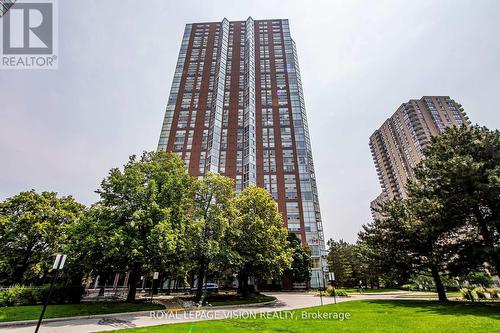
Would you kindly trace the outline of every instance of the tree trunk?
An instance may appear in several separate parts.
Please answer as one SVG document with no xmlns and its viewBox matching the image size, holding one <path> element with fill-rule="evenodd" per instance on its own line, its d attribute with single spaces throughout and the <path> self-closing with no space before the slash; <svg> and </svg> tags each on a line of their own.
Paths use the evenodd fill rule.
<svg viewBox="0 0 500 333">
<path fill-rule="evenodd" d="M 205 271 L 206 260 L 204 255 L 202 255 L 199 261 L 198 274 L 198 281 L 195 298 L 194 301 L 198 303 L 201 299 L 203 294 L 203 287 L 204 283 Z"/>
<path fill-rule="evenodd" d="M 248 281 L 248 274 L 243 270 L 241 270 L 238 275 L 238 280 L 239 284 L 238 287 L 238 294 L 245 296 L 246 296 L 249 294 Z"/>
<path fill-rule="evenodd" d="M 132 271 L 130 272 L 129 283 L 129 289 L 127 297 L 127 302 L 135 302 L 136 296 L 137 284 L 139 277 L 140 273 L 137 267 L 133 267 Z"/>
<path fill-rule="evenodd" d="M 28 253 L 22 260 L 15 268 L 13 274 L 13 282 L 16 283 L 22 284 L 25 282 L 24 277 L 24 275 L 27 270 L 29 266 L 28 264 L 29 258 L 31 254 L 30 250 Z"/>
<path fill-rule="evenodd" d="M 159 276 L 157 280 L 154 280 L 153 278 L 152 289 L 152 294 L 154 295 L 158 295 L 158 290 L 159 292 L 160 287 L 163 283 L 163 274 L 159 274 Z"/>
<path fill-rule="evenodd" d="M 174 284 L 174 289 L 175 287 L 175 280 L 173 281 L 171 276 L 168 280 L 168 284 L 166 294 L 169 295 L 171 294 L 172 284 L 173 282 Z"/>
<path fill-rule="evenodd" d="M 190 279 L 189 283 L 191 289 L 192 288 L 194 287 L 195 279 L 195 275 L 197 275 L 193 272 L 192 271 L 190 275 Z"/>
<path fill-rule="evenodd" d="M 431 269 L 432 276 L 435 284 L 438 295 L 439 302 L 448 302 L 444 286 L 443 285 L 439 272 L 436 266 L 433 266 Z"/>
</svg>

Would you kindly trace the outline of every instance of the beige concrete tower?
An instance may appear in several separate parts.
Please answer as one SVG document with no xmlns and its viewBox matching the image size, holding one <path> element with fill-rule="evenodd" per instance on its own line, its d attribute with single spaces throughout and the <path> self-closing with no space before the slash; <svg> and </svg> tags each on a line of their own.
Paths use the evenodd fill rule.
<svg viewBox="0 0 500 333">
<path fill-rule="evenodd" d="M 384 122 L 382 126 L 371 135 L 369 143 L 380 183 L 383 191 L 376 199 L 371 202 L 372 211 L 380 203 L 393 197 L 406 197 L 406 185 L 409 179 L 414 177 L 413 169 L 423 157 L 422 151 L 430 141 L 432 136 L 439 134 L 447 127 L 464 125 L 469 126 L 470 122 L 461 105 L 447 96 L 425 96 L 418 100 L 411 100 L 401 105 L 391 117 Z M 378 217 L 374 211 L 374 218 Z"/>
</svg>

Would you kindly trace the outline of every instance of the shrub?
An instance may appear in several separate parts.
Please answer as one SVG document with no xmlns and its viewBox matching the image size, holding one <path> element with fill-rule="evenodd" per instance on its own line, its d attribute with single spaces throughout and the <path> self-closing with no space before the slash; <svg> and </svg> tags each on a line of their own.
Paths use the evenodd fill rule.
<svg viewBox="0 0 500 333">
<path fill-rule="evenodd" d="M 460 289 L 464 299 L 471 301 L 473 301 L 479 298 L 476 290 L 465 288 Z"/>
<path fill-rule="evenodd" d="M 500 289 L 498 288 L 488 288 L 490 289 L 486 289 L 491 295 L 491 297 L 495 299 L 499 299 L 500 297 Z"/>
<path fill-rule="evenodd" d="M 485 299 L 498 298 L 499 294 L 497 290 L 495 289 L 485 289 L 481 287 L 477 287 L 473 289 L 463 288 L 459 291 L 461 291 L 464 298 L 471 301 L 479 299 Z"/>
<path fill-rule="evenodd" d="M 345 297 L 349 296 L 348 295 L 347 291 L 344 289 L 338 289 L 334 290 L 336 291 L 336 296 Z"/>
<path fill-rule="evenodd" d="M 44 302 L 49 292 L 50 285 L 44 285 L 40 287 L 30 287 L 19 285 L 14 285 L 7 289 L 0 291 L 0 306 L 25 305 L 32 305 Z M 83 292 L 83 286 L 77 286 L 55 285 L 50 298 L 50 304 L 75 303 L 80 302 Z"/>
<path fill-rule="evenodd" d="M 333 297 L 334 295 L 337 297 L 347 297 L 348 295 L 347 291 L 344 289 L 335 289 L 331 286 L 328 286 L 326 290 L 327 295 Z"/>
<path fill-rule="evenodd" d="M 79 303 L 83 295 L 84 287 L 80 285 L 76 286 L 62 285 L 55 285 L 50 298 L 50 304 L 73 303 Z M 42 301 L 45 300 L 49 290 L 50 285 L 44 285 L 42 291 Z"/>
<path fill-rule="evenodd" d="M 480 300 L 481 299 L 486 299 L 487 297 L 486 292 L 483 287 L 478 287 L 474 289 L 476 292 Z M 489 297 L 489 294 L 488 295 Z"/>
<path fill-rule="evenodd" d="M 3 305 L 25 305 L 34 304 L 36 301 L 32 292 L 31 288 L 20 285 L 13 285 L 8 289 L 1 292 L 3 296 L 0 296 L 1 301 Z"/>
<path fill-rule="evenodd" d="M 469 274 L 466 278 L 470 284 L 477 286 L 482 286 L 486 287 L 491 285 L 492 283 L 493 285 L 493 280 L 491 276 L 488 273 L 484 272 L 476 272 Z"/>
<path fill-rule="evenodd" d="M 414 285 L 412 284 L 405 284 L 401 286 L 401 289 L 410 291 L 414 289 Z"/>
</svg>

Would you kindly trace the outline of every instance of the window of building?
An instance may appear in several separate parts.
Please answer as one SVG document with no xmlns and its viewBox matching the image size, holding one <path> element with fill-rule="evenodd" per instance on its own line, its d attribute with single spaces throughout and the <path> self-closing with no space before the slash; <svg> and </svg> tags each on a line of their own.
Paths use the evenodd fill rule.
<svg viewBox="0 0 500 333">
<path fill-rule="evenodd" d="M 266 150 L 263 151 L 263 168 L 264 172 L 268 173 L 269 172 L 276 172 L 276 167 L 275 150 L 273 149 Z"/>
<path fill-rule="evenodd" d="M 297 187 L 295 175 L 291 174 L 293 175 L 284 175 L 285 185 L 285 197 L 288 199 L 297 199 L 298 197 L 297 191 Z"/>
<path fill-rule="evenodd" d="M 264 175 L 264 185 L 266 189 L 273 197 L 276 201 L 278 199 L 278 195 L 277 176 L 275 175 Z"/>
<path fill-rule="evenodd" d="M 285 126 L 291 125 L 290 124 L 290 120 L 288 108 L 279 108 L 280 125 Z"/>
<path fill-rule="evenodd" d="M 294 161 L 294 157 L 293 150 L 288 150 L 288 149 L 282 151 L 283 155 L 283 168 L 285 173 L 292 172 L 294 172 L 295 168 Z"/>
<path fill-rule="evenodd" d="M 273 117 L 272 108 L 263 108 L 262 111 L 262 126 L 273 126 Z"/>
<path fill-rule="evenodd" d="M 291 131 L 290 127 L 282 127 L 281 130 L 281 143 L 282 147 L 286 147 L 287 148 L 292 147 L 292 142 Z"/>
<path fill-rule="evenodd" d="M 262 128 L 262 137 L 263 147 L 266 148 L 274 148 L 275 146 L 274 133 L 274 129 L 272 128 Z"/>
</svg>

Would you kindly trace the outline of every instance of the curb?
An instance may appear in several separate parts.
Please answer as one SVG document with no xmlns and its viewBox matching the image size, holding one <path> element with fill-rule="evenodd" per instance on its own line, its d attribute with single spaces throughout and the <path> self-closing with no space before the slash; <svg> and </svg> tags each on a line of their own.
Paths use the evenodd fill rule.
<svg viewBox="0 0 500 333">
<path fill-rule="evenodd" d="M 70 317 L 48 318 L 43 320 L 41 324 L 45 323 L 66 321 L 70 321 L 83 319 L 87 319 L 104 318 L 111 317 L 119 315 L 143 315 L 148 314 L 152 311 L 158 311 L 156 310 L 144 310 L 146 311 L 126 312 L 121 312 L 96 315 L 74 316 Z M 0 324 L 0 328 L 4 327 L 23 326 L 38 324 L 38 320 L 19 320 L 21 321 L 1 322 Z"/>
<path fill-rule="evenodd" d="M 273 304 L 277 302 L 279 300 L 275 299 L 273 300 L 264 302 L 256 303 L 241 304 L 233 305 L 212 306 L 203 306 L 202 308 L 198 308 L 199 310 L 212 309 L 216 309 L 233 308 L 252 307 L 264 306 Z M 191 310 L 196 310 L 196 308 L 195 308 Z"/>
<path fill-rule="evenodd" d="M 60 322 L 69 321 L 79 320 L 84 319 L 90 319 L 105 318 L 117 316 L 140 315 L 146 315 L 153 311 L 162 311 L 159 309 L 157 310 L 150 310 L 131 312 L 124 312 L 95 315 L 75 316 L 71 317 L 49 318 L 43 320 L 42 323 Z M 276 303 L 277 299 L 265 302 L 234 305 L 217 306 L 213 306 L 209 307 L 205 306 L 201 308 L 194 308 L 187 311 L 195 311 L 200 310 L 232 308 L 251 307 L 255 307 L 268 305 Z M 38 320 L 19 320 L 21 321 L 0 322 L 0 328 L 22 326 L 36 325 L 38 322 Z M 179 311 L 180 312 L 184 312 L 187 310 Z"/>
</svg>

